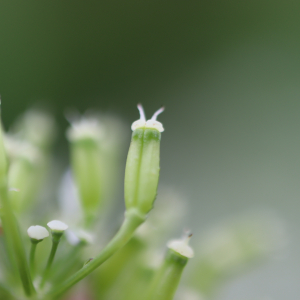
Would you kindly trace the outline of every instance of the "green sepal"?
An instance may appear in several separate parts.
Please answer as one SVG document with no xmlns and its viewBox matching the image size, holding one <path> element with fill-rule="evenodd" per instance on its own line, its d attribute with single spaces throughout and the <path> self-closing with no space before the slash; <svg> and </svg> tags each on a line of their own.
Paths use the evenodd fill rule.
<svg viewBox="0 0 300 300">
<path fill-rule="evenodd" d="M 53 243 L 59 243 L 60 240 L 64 232 L 64 229 L 63 231 L 53 230 L 51 228 L 51 232 L 52 238 Z"/>
</svg>

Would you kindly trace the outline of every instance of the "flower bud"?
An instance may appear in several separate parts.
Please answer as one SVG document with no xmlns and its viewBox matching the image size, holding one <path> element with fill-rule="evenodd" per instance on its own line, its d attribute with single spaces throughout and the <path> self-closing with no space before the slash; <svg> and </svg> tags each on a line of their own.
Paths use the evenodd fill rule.
<svg viewBox="0 0 300 300">
<path fill-rule="evenodd" d="M 25 141 L 19 140 L 15 136 L 7 135 L 5 137 L 5 145 L 8 155 L 10 166 L 9 164 L 8 177 L 8 184 L 11 192 L 9 196 L 14 210 L 19 213 L 27 209 L 34 200 L 38 191 L 43 178 L 44 169 L 43 160 L 43 156 L 39 148 Z"/>
<path fill-rule="evenodd" d="M 71 144 L 71 161 L 74 178 L 79 194 L 87 225 L 94 220 L 98 213 L 98 209 L 103 201 L 103 195 L 102 176 L 103 178 L 102 161 L 100 147 L 100 143 L 103 137 L 103 128 L 97 119 L 87 118 L 82 118 L 81 120 L 71 123 L 71 126 L 67 132 L 67 137 Z"/>
<path fill-rule="evenodd" d="M 156 120 L 157 116 L 165 109 L 163 108 L 159 109 L 150 120 L 146 121 L 145 115 L 142 106 L 138 104 L 138 108 L 140 113 L 140 119 L 136 121 L 132 124 L 132 128 L 133 132 L 126 165 L 125 176 L 125 199 L 126 209 L 128 210 L 132 208 L 138 209 L 141 214 L 147 214 L 152 209 L 154 201 L 156 197 L 159 177 L 160 165 L 160 144 L 161 134 L 164 130 L 162 124 Z"/>
<path fill-rule="evenodd" d="M 55 220 L 48 222 L 47 225 L 51 230 L 52 235 L 52 239 L 54 242 L 58 242 L 66 229 L 69 228 L 67 227 L 69 226 L 62 222 L 57 220 Z"/>
<path fill-rule="evenodd" d="M 168 248 L 172 250 L 181 256 L 188 258 L 192 258 L 194 256 L 194 252 L 192 248 L 188 245 L 190 239 L 192 235 L 189 235 L 183 239 L 177 240 L 172 240 L 167 244 Z"/>
<path fill-rule="evenodd" d="M 51 115 L 46 111 L 42 109 L 34 108 L 26 111 L 17 121 L 13 126 L 12 130 L 20 139 L 25 140 L 41 150 L 48 151 L 53 142 L 56 134 L 56 126 L 55 121 Z"/>
<path fill-rule="evenodd" d="M 49 236 L 49 233 L 46 228 L 42 226 L 37 225 L 35 226 L 30 226 L 27 231 L 29 238 L 30 236 L 31 241 L 36 243 L 40 242 L 45 238 Z"/>
<path fill-rule="evenodd" d="M 168 243 L 168 250 L 166 256 L 162 265 L 157 271 L 154 277 L 146 295 L 146 300 L 170 300 L 174 299 L 174 295 L 176 291 L 181 278 L 182 273 L 189 259 L 194 256 L 193 249 L 188 245 L 191 235 L 185 237 L 181 240 L 173 240 Z"/>
</svg>

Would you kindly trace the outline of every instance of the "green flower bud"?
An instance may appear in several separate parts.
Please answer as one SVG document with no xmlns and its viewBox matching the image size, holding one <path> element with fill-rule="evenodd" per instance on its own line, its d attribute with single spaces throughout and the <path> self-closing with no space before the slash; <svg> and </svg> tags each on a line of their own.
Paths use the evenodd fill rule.
<svg viewBox="0 0 300 300">
<path fill-rule="evenodd" d="M 160 165 L 160 146 L 161 134 L 164 130 L 162 124 L 156 120 L 157 116 L 165 109 L 163 108 L 159 109 L 150 120 L 146 121 L 145 115 L 142 106 L 138 104 L 138 108 L 140 113 L 140 119 L 132 124 L 132 130 L 133 130 L 131 142 L 127 159 L 125 175 L 125 199 L 126 209 L 128 210 L 132 208 L 138 209 L 141 214 L 147 214 L 152 209 L 154 201 L 156 197 L 159 177 Z"/>
<path fill-rule="evenodd" d="M 51 115 L 46 111 L 42 109 L 34 108 L 33 109 L 27 110 L 17 121 L 12 128 L 12 132 L 17 135 L 19 139 L 25 140 L 35 146 L 44 151 L 48 151 L 53 142 L 56 135 L 56 126 L 55 121 Z"/>
<path fill-rule="evenodd" d="M 191 235 L 179 240 L 173 240 L 168 243 L 168 250 L 164 261 L 162 265 L 158 270 L 151 283 L 146 297 L 147 300 L 171 300 L 173 299 L 179 283 L 181 278 L 182 273 L 189 259 L 193 257 L 194 255 L 193 249 L 188 245 Z"/>
<path fill-rule="evenodd" d="M 67 136 L 71 144 L 71 161 L 74 178 L 77 187 L 85 217 L 86 224 L 88 225 L 96 218 L 100 206 L 103 201 L 103 187 L 102 182 L 103 175 L 102 164 L 103 166 L 100 145 L 103 138 L 103 128 L 97 119 L 92 119 L 82 118 L 81 120 L 71 123 L 71 127 L 67 132 Z"/>
<path fill-rule="evenodd" d="M 47 237 L 49 236 L 49 233 L 45 227 L 37 225 L 33 226 L 30 226 L 27 231 L 28 235 L 30 238 L 32 243 L 38 243 L 42 241 Z"/>
<path fill-rule="evenodd" d="M 66 224 L 58 220 L 53 220 L 49 222 L 48 221 L 47 225 L 50 229 L 51 230 L 52 238 L 53 242 L 57 242 L 58 243 L 63 234 L 68 227 Z"/>
<path fill-rule="evenodd" d="M 12 136 L 6 135 L 5 138 L 5 144 L 7 151 L 9 160 L 8 181 L 9 188 L 11 189 L 9 196 L 13 208 L 16 212 L 20 213 L 29 208 L 36 196 L 43 178 L 44 171 L 44 157 L 39 148 L 27 142 L 19 140 Z"/>
</svg>

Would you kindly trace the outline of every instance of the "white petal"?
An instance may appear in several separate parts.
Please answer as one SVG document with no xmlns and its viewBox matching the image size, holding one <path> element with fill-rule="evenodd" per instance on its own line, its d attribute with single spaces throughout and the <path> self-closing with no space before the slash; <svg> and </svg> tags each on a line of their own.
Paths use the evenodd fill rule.
<svg viewBox="0 0 300 300">
<path fill-rule="evenodd" d="M 189 238 L 185 238 L 185 239 L 176 240 L 172 240 L 167 244 L 168 248 L 169 248 L 183 256 L 188 257 L 186 258 L 191 258 L 194 256 L 194 252 L 192 248 L 188 245 L 188 242 Z"/>
<path fill-rule="evenodd" d="M 63 231 L 67 229 L 68 227 L 69 226 L 64 223 L 58 220 L 54 220 L 47 223 L 47 226 L 52 230 L 59 231 Z"/>
<path fill-rule="evenodd" d="M 30 238 L 38 240 L 41 240 L 49 236 L 49 233 L 46 228 L 38 225 L 34 226 L 30 226 L 27 231 L 28 234 Z"/>
</svg>

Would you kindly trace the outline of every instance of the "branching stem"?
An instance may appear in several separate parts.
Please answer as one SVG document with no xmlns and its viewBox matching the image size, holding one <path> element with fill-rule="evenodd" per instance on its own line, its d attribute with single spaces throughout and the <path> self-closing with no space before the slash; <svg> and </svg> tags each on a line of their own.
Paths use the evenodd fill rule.
<svg viewBox="0 0 300 300">
<path fill-rule="evenodd" d="M 114 237 L 100 253 L 95 258 L 85 265 L 78 271 L 62 284 L 56 287 L 45 296 L 46 299 L 54 299 L 66 292 L 70 288 L 75 284 L 84 278 L 103 263 L 114 254 L 128 242 L 137 228 L 146 220 L 146 216 L 142 215 L 135 209 L 131 209 L 125 213 L 125 219 L 121 227 Z"/>
</svg>

